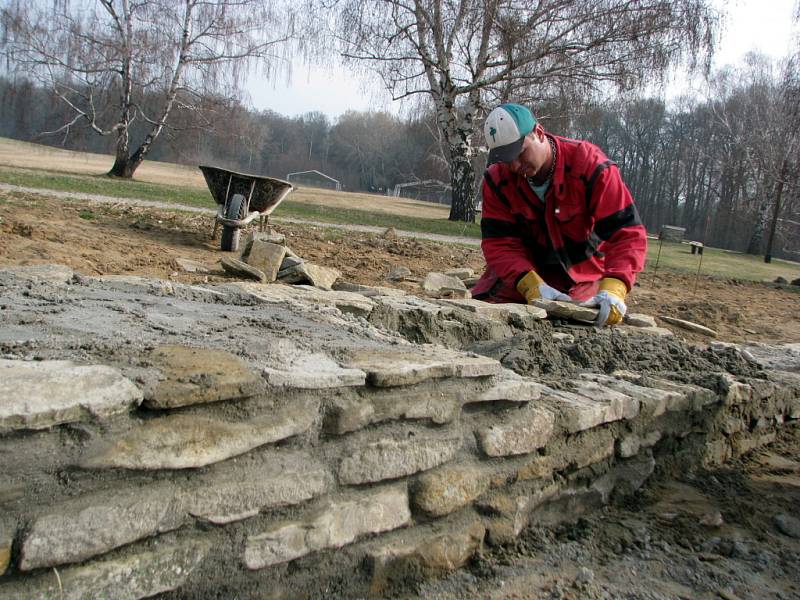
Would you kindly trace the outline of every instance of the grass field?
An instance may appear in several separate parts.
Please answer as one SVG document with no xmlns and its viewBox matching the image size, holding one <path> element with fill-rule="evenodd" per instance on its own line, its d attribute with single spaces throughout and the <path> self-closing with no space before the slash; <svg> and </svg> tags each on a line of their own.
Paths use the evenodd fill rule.
<svg viewBox="0 0 800 600">
<path fill-rule="evenodd" d="M 0 138 L 0 182 L 21 186 L 125 198 L 132 198 L 210 208 L 216 207 L 201 173 L 194 167 L 147 161 L 136 171 L 136 179 L 131 181 L 112 179 L 105 176 L 113 161 L 111 156 L 68 151 L 4 138 Z M 429 233 L 477 238 L 481 235 L 479 225 L 451 222 L 447 220 L 449 208 L 438 205 L 414 200 L 375 195 L 306 188 L 296 189 L 281 205 L 276 216 L 345 224 L 368 225 Z M 703 257 L 690 254 L 690 245 L 650 240 L 647 273 L 668 269 L 700 274 L 747 280 L 772 281 L 780 275 L 790 281 L 800 278 L 800 263 L 775 259 L 769 264 L 764 263 L 762 257 L 705 247 Z"/>
</svg>

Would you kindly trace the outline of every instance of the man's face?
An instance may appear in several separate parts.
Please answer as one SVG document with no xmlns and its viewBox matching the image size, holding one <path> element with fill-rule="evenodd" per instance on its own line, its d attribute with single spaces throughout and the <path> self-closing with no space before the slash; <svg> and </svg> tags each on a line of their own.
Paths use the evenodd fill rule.
<svg viewBox="0 0 800 600">
<path fill-rule="evenodd" d="M 511 171 L 516 174 L 525 177 L 532 177 L 543 168 L 549 159 L 549 144 L 546 139 L 543 129 L 537 125 L 533 132 L 526 136 L 523 143 L 522 151 L 516 159 L 506 164 Z"/>
</svg>

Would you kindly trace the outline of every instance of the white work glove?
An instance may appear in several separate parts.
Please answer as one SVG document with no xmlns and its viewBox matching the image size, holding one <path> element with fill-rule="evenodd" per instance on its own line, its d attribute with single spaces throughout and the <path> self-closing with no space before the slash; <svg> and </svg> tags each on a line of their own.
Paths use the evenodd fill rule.
<svg viewBox="0 0 800 600">
<path fill-rule="evenodd" d="M 594 324 L 598 327 L 602 327 L 605 325 L 615 325 L 621 323 L 626 312 L 627 308 L 624 300 L 627 294 L 627 286 L 621 281 L 614 278 L 606 277 L 601 280 L 599 287 L 599 292 L 594 297 L 580 304 L 580 306 L 592 308 L 599 307 L 599 312 Z"/>
<path fill-rule="evenodd" d="M 571 298 L 567 295 L 546 284 L 542 278 L 534 271 L 530 271 L 517 282 L 517 289 L 523 296 L 529 304 L 538 299 L 563 301 L 570 302 Z"/>
</svg>

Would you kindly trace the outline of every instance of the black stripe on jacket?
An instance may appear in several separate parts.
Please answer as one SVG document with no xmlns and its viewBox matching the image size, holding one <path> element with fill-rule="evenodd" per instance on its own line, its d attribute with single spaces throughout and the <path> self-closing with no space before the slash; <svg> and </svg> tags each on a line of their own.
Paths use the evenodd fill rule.
<svg viewBox="0 0 800 600">
<path fill-rule="evenodd" d="M 596 222 L 594 230 L 597 236 L 603 240 L 607 240 L 611 238 L 613 234 L 623 228 L 641 225 L 642 223 L 637 210 L 634 204 L 631 204 L 626 207 Z"/>
</svg>

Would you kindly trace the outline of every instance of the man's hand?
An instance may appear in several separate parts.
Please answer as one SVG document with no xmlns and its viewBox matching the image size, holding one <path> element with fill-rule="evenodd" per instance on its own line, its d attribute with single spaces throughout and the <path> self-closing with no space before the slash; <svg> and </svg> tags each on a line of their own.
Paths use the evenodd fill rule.
<svg viewBox="0 0 800 600">
<path fill-rule="evenodd" d="M 615 325 L 621 323 L 626 312 L 627 308 L 624 300 L 627 294 L 627 286 L 621 281 L 614 278 L 606 277 L 601 280 L 598 294 L 587 301 L 581 303 L 581 306 L 588 307 L 599 307 L 599 312 L 594 325 L 601 328 L 605 325 Z"/>
<path fill-rule="evenodd" d="M 535 271 L 531 271 L 521 278 L 517 284 L 517 289 L 523 296 L 529 304 L 535 300 L 539 299 L 565 301 L 569 302 L 572 299 L 567 295 L 546 284 L 542 278 Z"/>
</svg>

